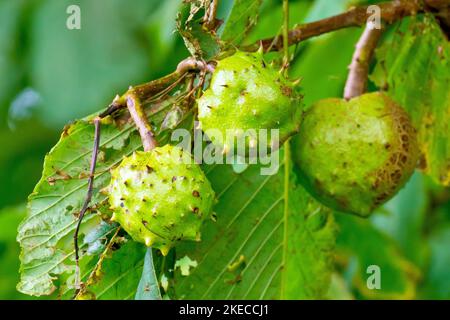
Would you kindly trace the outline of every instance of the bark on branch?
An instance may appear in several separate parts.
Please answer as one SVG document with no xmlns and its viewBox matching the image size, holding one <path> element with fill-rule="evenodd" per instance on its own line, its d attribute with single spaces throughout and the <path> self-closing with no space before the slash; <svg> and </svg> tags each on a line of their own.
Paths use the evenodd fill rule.
<svg viewBox="0 0 450 320">
<path fill-rule="evenodd" d="M 100 118 L 103 118 L 114 113 L 116 111 L 127 107 L 127 97 L 131 91 L 140 101 L 144 101 L 153 96 L 161 92 L 169 87 L 191 72 L 205 70 L 203 71 L 214 72 L 214 66 L 204 61 L 197 60 L 190 56 L 189 58 L 182 60 L 178 65 L 175 71 L 161 78 L 136 86 L 130 88 L 124 95 L 116 97 L 106 110 L 99 115 Z"/>
<path fill-rule="evenodd" d="M 368 19 L 372 15 L 368 10 L 369 6 L 362 6 L 353 8 L 344 13 L 314 22 L 301 25 L 289 31 L 288 38 L 289 45 L 293 45 L 313 37 L 345 28 L 352 27 L 360 27 L 366 24 Z M 450 7 L 450 0 L 424 0 L 424 4 L 421 0 L 394 0 L 396 1 L 385 2 L 378 4 L 381 10 L 381 19 L 386 23 L 390 24 L 407 16 L 411 16 L 424 11 L 445 10 Z M 278 36 L 259 41 L 241 49 L 245 51 L 256 51 L 262 45 L 265 51 L 278 51 L 283 49 L 283 36 Z"/>
</svg>

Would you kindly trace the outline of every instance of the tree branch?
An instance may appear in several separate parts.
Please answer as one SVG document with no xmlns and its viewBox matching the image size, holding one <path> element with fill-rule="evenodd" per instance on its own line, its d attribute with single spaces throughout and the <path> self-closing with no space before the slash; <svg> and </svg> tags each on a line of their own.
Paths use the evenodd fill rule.
<svg viewBox="0 0 450 320">
<path fill-rule="evenodd" d="M 356 7 L 344 13 L 314 22 L 301 25 L 289 31 L 287 44 L 290 46 L 313 37 L 345 28 L 352 27 L 361 27 L 366 23 L 371 14 L 368 11 L 369 6 Z M 422 0 L 395 0 L 390 2 L 385 2 L 378 4 L 381 11 L 381 19 L 386 23 L 390 24 L 403 18 L 420 12 L 431 11 L 438 11 L 437 13 L 447 12 L 450 8 L 450 0 L 423 0 L 425 5 L 422 5 Z M 214 65 L 190 57 L 180 62 L 176 70 L 169 75 L 135 87 L 133 88 L 135 96 L 141 101 L 145 101 L 150 97 L 164 90 L 189 72 L 202 71 L 214 72 Z M 283 49 L 285 41 L 285 36 L 278 36 L 257 41 L 255 44 L 242 47 L 241 50 L 248 51 L 256 51 L 262 46 L 265 51 L 278 51 Z M 126 95 L 121 96 L 117 96 L 105 111 L 99 114 L 99 118 L 103 118 L 127 106 Z M 218 1 L 212 1 L 208 13 L 208 17 L 214 16 L 218 5 Z"/>
<path fill-rule="evenodd" d="M 289 31 L 288 38 L 289 45 L 293 45 L 310 38 L 341 29 L 351 27 L 359 27 L 363 26 L 371 15 L 368 11 L 369 6 L 362 6 L 353 8 L 344 13 L 314 22 L 301 25 Z M 381 11 L 381 19 L 386 23 L 390 24 L 405 17 L 429 10 L 442 10 L 450 7 L 450 0 L 424 0 L 425 7 L 420 0 L 396 0 L 389 2 L 385 2 L 378 4 Z M 278 51 L 283 49 L 283 37 L 278 36 L 258 41 L 251 45 L 240 48 L 245 51 L 257 51 L 261 44 L 265 51 Z"/>
<path fill-rule="evenodd" d="M 425 5 L 429 8 L 439 10 L 443 9 L 448 8 L 450 7 L 450 1 L 446 0 L 425 0 Z"/>
<path fill-rule="evenodd" d="M 349 67 L 349 73 L 344 91 L 344 98 L 347 100 L 361 95 L 366 92 L 369 70 L 369 66 L 382 33 L 382 29 L 372 28 L 372 26 L 368 24 L 361 37 L 356 45 L 356 49 L 353 56 L 352 61 Z"/>
<path fill-rule="evenodd" d="M 341 29 L 351 27 L 360 27 L 366 23 L 371 14 L 367 10 L 369 6 L 356 7 L 344 13 L 335 16 L 310 23 L 301 25 L 289 31 L 287 44 L 290 46 L 313 37 Z M 166 89 L 185 75 L 190 72 L 206 71 L 209 72 L 214 72 L 214 65 L 190 57 L 180 62 L 176 70 L 167 76 L 152 81 L 132 88 L 136 97 L 141 101 L 145 101 L 150 97 Z M 390 24 L 407 16 L 426 11 L 435 11 L 444 12 L 450 8 L 450 0 L 423 0 L 426 5 L 422 5 L 422 0 L 395 0 L 390 2 L 385 2 L 378 4 L 381 10 L 381 19 L 385 22 Z M 262 46 L 265 51 L 278 51 L 283 49 L 285 42 L 285 36 L 276 36 L 276 37 L 260 40 L 253 44 L 241 48 L 241 50 L 248 51 L 256 51 Z M 114 113 L 119 110 L 127 107 L 127 92 L 122 96 L 117 96 L 106 110 L 99 114 L 99 118 L 103 118 Z M 212 1 L 208 13 L 209 18 L 217 9 L 218 1 Z"/>
<path fill-rule="evenodd" d="M 103 261 L 105 260 L 109 252 L 116 241 L 116 237 L 118 236 L 120 230 L 121 230 L 121 226 L 117 227 L 114 233 L 106 246 L 104 250 L 100 255 L 99 259 L 87 279 L 84 286 L 75 294 L 74 300 L 80 299 L 78 298 L 85 293 L 85 288 L 87 287 L 95 281 L 95 277 L 101 269 Z"/>
<path fill-rule="evenodd" d="M 209 72 L 214 72 L 214 67 L 212 64 L 189 57 L 189 58 L 182 60 L 178 65 L 175 71 L 161 78 L 130 88 L 124 95 L 116 97 L 106 110 L 99 114 L 99 118 L 103 118 L 119 110 L 127 107 L 127 96 L 131 93 L 140 101 L 144 101 L 153 96 L 168 88 L 169 86 L 178 81 L 188 73 L 192 72 L 205 70 Z"/>
</svg>

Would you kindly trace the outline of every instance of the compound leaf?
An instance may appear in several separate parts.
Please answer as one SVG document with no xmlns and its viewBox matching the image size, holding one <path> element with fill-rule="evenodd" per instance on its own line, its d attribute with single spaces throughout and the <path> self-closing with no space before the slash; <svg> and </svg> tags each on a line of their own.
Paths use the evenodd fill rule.
<svg viewBox="0 0 450 320">
<path fill-rule="evenodd" d="M 421 168 L 437 182 L 446 186 L 450 185 L 450 140 L 449 136 L 450 128 L 450 46 L 436 21 L 430 16 L 411 18 L 409 23 L 405 23 L 399 32 L 377 52 L 378 64 L 372 78 L 379 87 L 387 89 L 389 94 L 408 111 L 419 133 L 419 142 L 422 153 Z"/>
<path fill-rule="evenodd" d="M 217 223 L 206 223 L 202 232 L 202 241 L 198 243 L 186 243 L 177 248 L 176 255 L 181 258 L 187 255 L 196 264 L 196 268 L 191 268 L 189 276 L 185 276 L 179 271 L 175 270 L 175 288 L 178 298 L 195 299 L 276 299 L 321 298 L 326 294 L 331 274 L 332 254 L 334 243 L 334 221 L 330 211 L 317 203 L 296 182 L 289 163 L 282 164 L 276 175 L 261 175 L 259 166 L 253 165 L 240 174 L 235 173 L 231 166 L 217 166 L 209 168 L 208 176 L 213 185 L 219 201 L 215 208 Z"/>
<path fill-rule="evenodd" d="M 63 133 L 61 139 L 45 158 L 42 177 L 29 198 L 27 217 L 19 226 L 17 239 L 22 247 L 21 258 L 21 280 L 18 286 L 18 290 L 29 295 L 47 295 L 52 293 L 56 288 L 53 282 L 59 275 L 66 272 L 71 274 L 75 271 L 73 262 L 74 252 L 71 237 L 76 227 L 77 217 L 87 192 L 87 179 L 89 175 L 89 167 L 92 150 L 94 128 L 87 120 L 81 120 L 67 127 Z M 141 146 L 139 139 L 130 126 L 124 128 L 120 130 L 113 124 L 103 124 L 102 129 L 102 136 L 94 186 L 92 204 L 100 204 L 106 197 L 98 191 L 106 186 L 109 181 L 109 169 L 120 161 L 124 155 L 129 154 Z M 82 232 L 86 233 L 94 227 L 88 223 L 92 218 L 97 217 L 97 221 L 94 225 L 98 224 L 98 218 L 96 214 L 87 214 Z"/>
</svg>

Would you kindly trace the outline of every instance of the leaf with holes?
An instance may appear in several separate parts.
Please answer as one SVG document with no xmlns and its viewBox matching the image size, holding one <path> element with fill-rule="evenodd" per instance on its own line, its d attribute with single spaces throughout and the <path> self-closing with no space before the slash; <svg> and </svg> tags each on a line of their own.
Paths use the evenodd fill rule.
<svg viewBox="0 0 450 320">
<path fill-rule="evenodd" d="M 17 238 L 22 248 L 21 257 L 21 280 L 18 286 L 18 290 L 24 293 L 37 296 L 50 294 L 56 289 L 53 282 L 62 273 L 74 273 L 72 236 L 76 226 L 77 214 L 80 210 L 86 194 L 93 140 L 94 128 L 88 121 L 79 121 L 66 128 L 59 142 L 46 157 L 42 177 L 29 198 L 28 215 L 19 227 Z M 99 191 L 109 183 L 109 169 L 122 160 L 123 154 L 129 154 L 141 146 L 140 141 L 130 125 L 120 130 L 113 124 L 103 124 L 102 129 L 102 136 L 93 194 L 92 204 L 98 204 L 106 198 Z M 99 223 L 99 217 L 94 214 L 88 214 L 83 225 L 82 233 L 86 233 Z M 88 222 L 95 218 L 91 224 Z"/>
<path fill-rule="evenodd" d="M 126 240 L 126 243 L 122 244 L 119 249 L 109 253 L 102 262 L 100 267 L 95 271 L 95 282 L 87 288 L 85 294 L 98 300 L 127 300 L 134 299 L 139 285 L 144 266 L 144 258 L 146 255 L 146 250 L 145 246 L 130 240 Z M 144 294 L 147 295 L 152 292 L 146 292 L 150 289 L 145 286 L 138 292 L 141 298 L 144 298 Z M 95 266 L 86 267 L 87 272 L 91 272 Z"/>
<path fill-rule="evenodd" d="M 18 290 L 26 294 L 38 296 L 51 294 L 56 288 L 54 281 L 61 280 L 61 293 L 66 294 L 68 290 L 73 289 L 74 281 L 73 275 L 75 270 L 74 261 L 73 236 L 79 213 L 86 196 L 94 136 L 94 127 L 91 122 L 92 116 L 65 127 L 60 140 L 45 158 L 42 177 L 36 186 L 28 201 L 28 215 L 19 227 L 17 239 L 21 246 L 21 280 L 17 286 Z M 81 251 L 81 275 L 93 256 L 98 256 L 105 243 L 105 238 L 111 235 L 113 229 L 105 227 L 101 220 L 109 213 L 106 196 L 99 191 L 106 187 L 110 180 L 110 169 L 120 163 L 124 157 L 143 147 L 135 126 L 127 122 L 126 116 L 120 116 L 116 122 L 105 119 L 101 127 L 101 138 L 90 212 L 84 219 L 80 234 L 81 239 L 86 235 L 82 242 Z M 164 119 L 167 109 L 172 105 L 169 99 L 166 103 L 149 108 L 149 118 L 154 126 L 160 126 Z M 156 139 L 163 145 L 167 140 L 169 131 L 162 129 Z M 188 125 L 193 121 L 188 113 L 180 122 L 180 127 Z"/>
<path fill-rule="evenodd" d="M 259 9 L 262 3 L 262 0 L 235 0 L 232 8 L 230 13 L 226 19 L 225 24 L 221 32 L 221 39 L 230 43 L 237 45 L 241 43 L 252 28 L 256 24 L 259 12 Z"/>
<path fill-rule="evenodd" d="M 187 277 L 179 270 L 175 270 L 175 289 L 177 298 L 192 299 L 272 299 L 323 298 L 326 293 L 330 278 L 335 227 L 333 218 L 329 210 L 323 207 L 310 197 L 296 182 L 289 163 L 281 165 L 276 175 L 261 175 L 259 166 L 253 165 L 240 174 L 235 173 L 231 166 L 217 166 L 208 168 L 208 176 L 220 200 L 215 208 L 217 223 L 207 223 L 202 232 L 202 241 L 198 243 L 185 243 L 177 247 L 176 254 L 178 260 L 186 256 L 194 263 Z"/>
<path fill-rule="evenodd" d="M 204 21 L 203 13 L 202 9 L 207 8 L 208 6 L 207 2 L 203 0 L 191 1 L 186 4 L 186 6 L 190 5 L 190 14 L 184 21 L 181 15 L 178 16 L 177 21 L 177 28 L 179 33 L 183 39 L 186 47 L 193 56 L 207 60 L 211 59 L 219 53 L 220 49 L 220 42 L 215 32 L 211 31 L 204 27 L 203 23 Z"/>
<path fill-rule="evenodd" d="M 220 49 L 220 45 L 219 40 L 216 35 L 204 29 L 201 23 L 201 20 L 195 20 L 188 24 L 185 29 L 178 27 L 178 31 L 184 40 L 185 44 L 191 55 L 208 60 L 211 59 L 219 53 Z"/>
</svg>

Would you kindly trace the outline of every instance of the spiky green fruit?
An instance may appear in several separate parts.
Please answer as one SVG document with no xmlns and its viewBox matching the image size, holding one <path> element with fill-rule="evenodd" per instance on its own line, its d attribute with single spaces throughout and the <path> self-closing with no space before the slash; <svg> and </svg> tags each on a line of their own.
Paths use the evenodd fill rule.
<svg viewBox="0 0 450 320">
<path fill-rule="evenodd" d="M 191 155 L 177 147 L 166 145 L 147 152 L 137 151 L 131 156 L 124 159 L 119 166 L 111 171 L 111 182 L 109 188 L 109 202 L 114 213 L 112 219 L 120 224 L 134 240 L 159 249 L 165 255 L 176 242 L 182 240 L 200 241 L 200 228 L 205 218 L 210 217 L 215 195 L 211 185 L 198 164 L 194 163 Z"/>
<path fill-rule="evenodd" d="M 300 170 L 302 182 L 309 191 L 325 204 L 337 210 L 367 216 L 377 207 L 395 195 L 413 173 L 418 157 L 418 148 L 415 131 L 406 112 L 386 95 L 382 93 L 370 93 L 355 98 L 349 101 L 338 99 L 326 99 L 318 102 L 306 112 L 299 135 L 295 138 L 294 153 L 297 164 Z"/>
<path fill-rule="evenodd" d="M 264 62 L 262 52 L 252 53 L 245 53 L 239 51 L 231 56 L 219 61 L 210 81 L 210 86 L 198 101 L 198 118 L 202 129 L 207 133 L 214 144 L 222 147 L 224 153 L 236 149 L 237 143 L 232 141 L 241 141 L 247 150 L 259 146 L 273 150 L 298 131 L 302 112 L 301 103 L 302 97 L 298 91 L 297 85 L 285 78 L 280 72 Z M 260 129 L 268 129 L 266 143 L 259 137 Z M 272 135 L 270 129 L 279 129 L 279 139 Z"/>
</svg>

